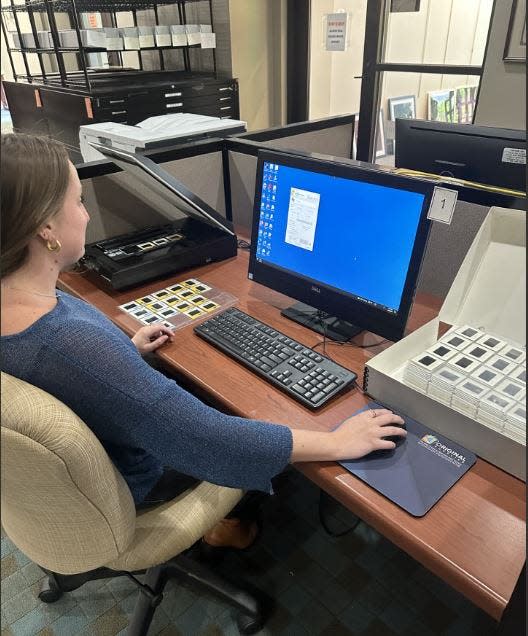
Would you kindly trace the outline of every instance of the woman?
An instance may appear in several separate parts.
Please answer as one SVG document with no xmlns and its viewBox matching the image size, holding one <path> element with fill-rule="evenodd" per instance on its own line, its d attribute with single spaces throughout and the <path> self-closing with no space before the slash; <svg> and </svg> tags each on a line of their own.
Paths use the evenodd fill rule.
<svg viewBox="0 0 528 636">
<path fill-rule="evenodd" d="M 334 432 L 303 431 L 285 426 L 225 415 L 209 407 L 149 366 L 140 355 L 154 350 L 173 338 L 168 330 L 156 326 L 142 327 L 131 340 L 100 313 L 85 302 L 55 289 L 60 272 L 77 262 L 84 252 L 85 234 L 89 216 L 83 204 L 80 181 L 63 145 L 51 140 L 25 135 L 2 136 L 2 182 L 1 238 L 2 370 L 49 392 L 71 408 L 93 431 L 128 484 L 137 506 L 174 496 L 198 480 L 249 490 L 269 491 L 271 479 L 291 462 L 358 458 L 374 450 L 395 448 L 395 444 L 382 437 L 405 434 L 401 418 L 386 410 L 368 411 L 352 418 Z M 165 466 L 177 472 L 163 474 Z"/>
</svg>

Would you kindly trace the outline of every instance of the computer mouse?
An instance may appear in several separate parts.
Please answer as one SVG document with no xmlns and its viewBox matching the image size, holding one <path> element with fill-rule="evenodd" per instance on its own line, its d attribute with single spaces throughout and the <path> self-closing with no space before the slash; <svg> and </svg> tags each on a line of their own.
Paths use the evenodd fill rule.
<svg viewBox="0 0 528 636">
<path fill-rule="evenodd" d="M 402 443 L 404 441 L 405 437 L 396 435 L 390 435 L 388 436 L 383 437 L 380 439 L 391 441 L 398 445 Z M 406 426 L 405 423 L 401 423 L 403 424 L 399 424 L 395 425 L 406 430 Z"/>
</svg>

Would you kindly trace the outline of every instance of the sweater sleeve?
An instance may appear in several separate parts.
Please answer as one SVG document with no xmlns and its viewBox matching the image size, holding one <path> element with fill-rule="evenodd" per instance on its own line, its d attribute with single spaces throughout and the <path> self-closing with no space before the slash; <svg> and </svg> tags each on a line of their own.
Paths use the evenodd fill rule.
<svg viewBox="0 0 528 636">
<path fill-rule="evenodd" d="M 157 458 L 162 464 L 199 479 L 230 487 L 269 491 L 271 478 L 288 464 L 292 449 L 292 435 L 289 427 L 226 415 L 204 404 L 173 381 L 149 366 L 141 357 L 133 345 L 115 329 L 71 320 L 58 329 L 41 350 L 41 359 L 36 366 L 37 372 L 48 376 L 38 378 L 40 386 L 54 384 L 47 389 L 72 408 L 90 427 L 99 438 L 116 445 L 123 444 L 143 449 Z"/>
</svg>

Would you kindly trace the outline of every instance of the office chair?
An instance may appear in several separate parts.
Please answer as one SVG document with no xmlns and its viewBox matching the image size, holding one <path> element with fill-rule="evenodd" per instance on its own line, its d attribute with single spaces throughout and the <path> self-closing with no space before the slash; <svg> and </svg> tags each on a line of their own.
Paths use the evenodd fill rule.
<svg viewBox="0 0 528 636">
<path fill-rule="evenodd" d="M 253 596 L 213 573 L 202 564 L 189 558 L 187 550 L 232 509 L 242 496 L 241 491 L 203 482 L 172 500 L 138 512 L 126 483 L 91 430 L 66 406 L 48 393 L 8 374 L 1 373 L 1 511 L 3 528 L 13 543 L 48 575 L 39 597 L 44 602 L 54 602 L 65 592 L 75 590 L 89 580 L 127 575 L 138 585 L 139 593 L 128 633 L 132 636 L 146 635 L 156 608 L 161 601 L 166 582 L 171 578 L 208 590 L 236 608 L 239 612 L 237 623 L 241 634 L 252 634 L 262 627 L 264 620 L 263 604 Z M 143 584 L 134 575 L 145 571 L 146 575 Z"/>
</svg>

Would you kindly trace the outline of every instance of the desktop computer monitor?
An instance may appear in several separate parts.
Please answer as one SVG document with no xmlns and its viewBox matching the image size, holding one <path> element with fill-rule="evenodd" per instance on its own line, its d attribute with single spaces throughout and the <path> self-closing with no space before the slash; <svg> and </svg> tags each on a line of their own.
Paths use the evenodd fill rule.
<svg viewBox="0 0 528 636">
<path fill-rule="evenodd" d="M 425 121 L 413 119 L 397 119 L 395 129 L 395 166 L 440 175 L 445 175 L 479 183 L 526 192 L 526 132 L 519 130 L 462 124 Z"/>
<path fill-rule="evenodd" d="M 421 180 L 358 167 L 352 163 L 338 163 L 271 151 L 259 152 L 249 272 L 250 279 L 302 302 L 282 313 L 336 340 L 347 340 L 361 330 L 367 330 L 396 341 L 403 336 L 427 239 L 430 221 L 426 218 L 434 185 Z"/>
</svg>

